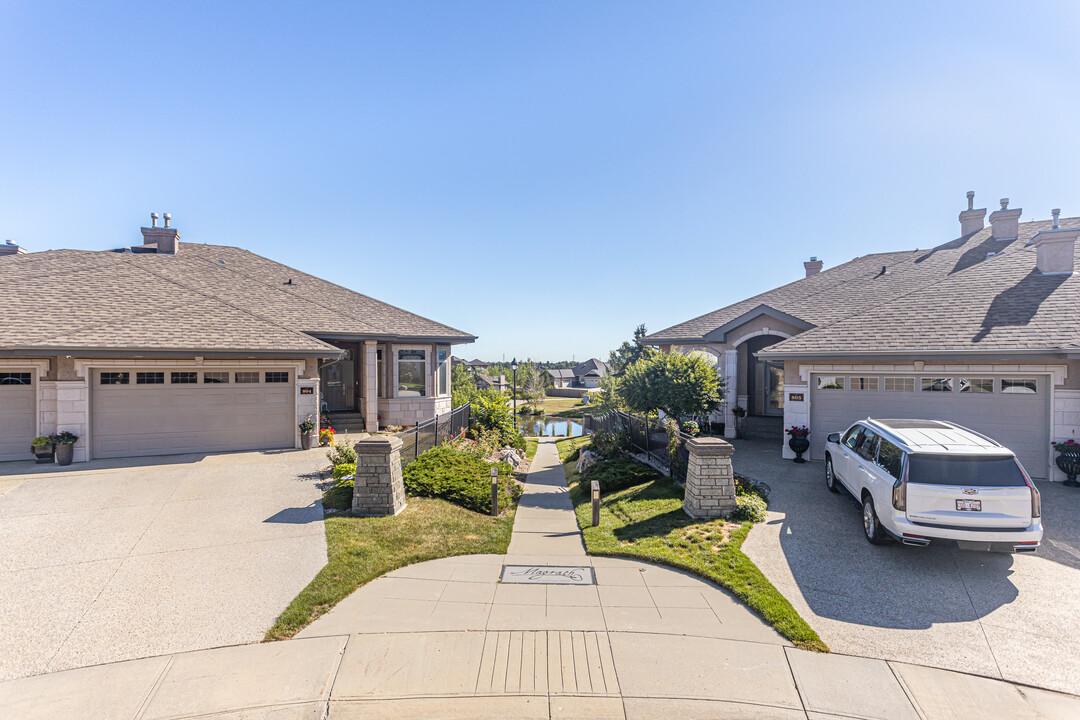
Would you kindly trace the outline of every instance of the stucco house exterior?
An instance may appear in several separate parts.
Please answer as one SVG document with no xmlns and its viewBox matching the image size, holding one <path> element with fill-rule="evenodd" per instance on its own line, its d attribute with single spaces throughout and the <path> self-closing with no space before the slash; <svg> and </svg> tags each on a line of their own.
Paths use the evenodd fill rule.
<svg viewBox="0 0 1080 720">
<path fill-rule="evenodd" d="M 791 458 L 781 428 L 806 424 L 811 430 L 811 458 L 822 459 L 827 435 L 867 416 L 936 418 L 954 421 L 991 436 L 1014 450 L 1033 478 L 1065 479 L 1054 464 L 1050 441 L 1077 438 L 1080 431 L 1080 331 L 1074 322 L 1080 307 L 1080 280 L 1074 273 L 1080 218 L 1060 219 L 1019 222 L 1021 209 L 1010 209 L 1005 198 L 985 228 L 986 209 L 973 209 L 973 193 L 968 193 L 968 208 L 960 213 L 960 235 L 932 248 L 866 255 L 827 270 L 816 257 L 804 264 L 805 278 L 647 336 L 643 341 L 667 351 L 698 352 L 710 360 L 727 382 L 728 399 L 718 416 L 730 437 L 735 433 L 734 405 L 746 408 L 748 419 L 775 419 L 777 448 Z"/>
<path fill-rule="evenodd" d="M 476 337 L 235 247 L 182 243 L 175 227 L 158 227 L 156 214 L 151 228 L 142 228 L 143 244 L 106 251 L 57 250 L 0 255 L 0 292 L 4 309 L 0 329 L 0 461 L 29 459 L 31 438 L 67 429 L 79 436 L 75 460 L 175 453 L 299 447 L 298 423 L 309 414 L 317 418 L 321 410 L 362 413 L 365 428 L 374 432 L 381 425 L 409 425 L 450 410 L 450 348 Z"/>
<path fill-rule="evenodd" d="M 546 370 L 553 388 L 582 388 L 593 389 L 599 387 L 600 380 L 607 372 L 607 364 L 595 357 L 575 365 L 573 368 L 563 369 L 550 369 Z"/>
</svg>

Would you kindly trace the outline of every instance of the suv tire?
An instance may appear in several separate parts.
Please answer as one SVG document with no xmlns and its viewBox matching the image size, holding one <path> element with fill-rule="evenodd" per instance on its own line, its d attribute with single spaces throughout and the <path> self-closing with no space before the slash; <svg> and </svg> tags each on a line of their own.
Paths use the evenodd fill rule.
<svg viewBox="0 0 1080 720">
<path fill-rule="evenodd" d="M 839 489 L 837 485 L 832 461 L 830 456 L 826 458 L 825 473 L 825 482 L 827 489 L 833 493 L 839 493 Z"/>
<path fill-rule="evenodd" d="M 876 511 L 872 497 L 868 493 L 864 497 L 862 505 L 863 509 L 863 522 L 864 534 L 870 543 L 876 545 L 881 545 L 886 543 L 887 539 L 887 535 L 881 526 Z"/>
</svg>

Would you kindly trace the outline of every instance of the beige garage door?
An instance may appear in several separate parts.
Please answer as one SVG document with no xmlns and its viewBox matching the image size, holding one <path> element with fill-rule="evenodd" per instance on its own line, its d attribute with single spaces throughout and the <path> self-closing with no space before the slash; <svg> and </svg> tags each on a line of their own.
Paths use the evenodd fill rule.
<svg viewBox="0 0 1080 720">
<path fill-rule="evenodd" d="M 176 369 L 152 370 L 130 369 L 93 372 L 91 400 L 91 433 L 92 457 L 99 458 L 280 448 L 294 447 L 294 371 L 263 369 L 226 370 Z"/>
<path fill-rule="evenodd" d="M 0 461 L 28 460 L 33 458 L 30 448 L 30 441 L 35 437 L 36 387 L 33 372 L 26 370 L 0 370 Z"/>
<path fill-rule="evenodd" d="M 1047 478 L 1049 469 L 1050 415 L 1050 377 L 1045 375 L 1018 377 L 962 375 L 942 373 L 933 375 L 901 376 L 810 375 L 811 458 L 823 459 L 827 435 L 832 432 L 841 432 L 856 421 L 867 417 L 933 419 L 951 421 L 985 434 L 1012 450 L 1033 478 Z"/>
</svg>

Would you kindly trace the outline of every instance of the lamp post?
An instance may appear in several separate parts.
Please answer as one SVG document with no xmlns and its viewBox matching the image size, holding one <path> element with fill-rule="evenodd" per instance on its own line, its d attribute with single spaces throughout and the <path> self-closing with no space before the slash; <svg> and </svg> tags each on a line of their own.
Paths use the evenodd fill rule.
<svg viewBox="0 0 1080 720">
<path fill-rule="evenodd" d="M 516 431 L 518 427 L 518 424 L 516 406 L 516 372 L 518 368 L 518 364 L 515 357 L 511 362 L 511 366 L 513 378 L 512 382 L 513 384 L 513 403 L 514 425 Z"/>
</svg>

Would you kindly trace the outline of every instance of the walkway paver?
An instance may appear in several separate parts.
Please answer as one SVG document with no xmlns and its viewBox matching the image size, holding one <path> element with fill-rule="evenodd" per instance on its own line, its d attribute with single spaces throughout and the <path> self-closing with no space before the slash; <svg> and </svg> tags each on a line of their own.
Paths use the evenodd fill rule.
<svg viewBox="0 0 1080 720">
<path fill-rule="evenodd" d="M 855 657 L 812 653 L 794 648 L 723 590 L 683 572 L 631 560 L 586 556 L 581 544 L 553 442 L 542 440 L 518 514 L 510 553 L 504 556 L 481 555 L 442 559 L 404 568 L 369 583 L 290 641 L 202 651 L 83 669 L 0 683 L 0 709 L 13 717 L 152 718 L 203 717 L 270 720 L 330 718 L 804 718 L 1072 718 L 1080 716 L 1079 698 L 936 669 Z M 503 564 L 592 566 L 597 585 L 514 585 L 498 583 Z"/>
</svg>

